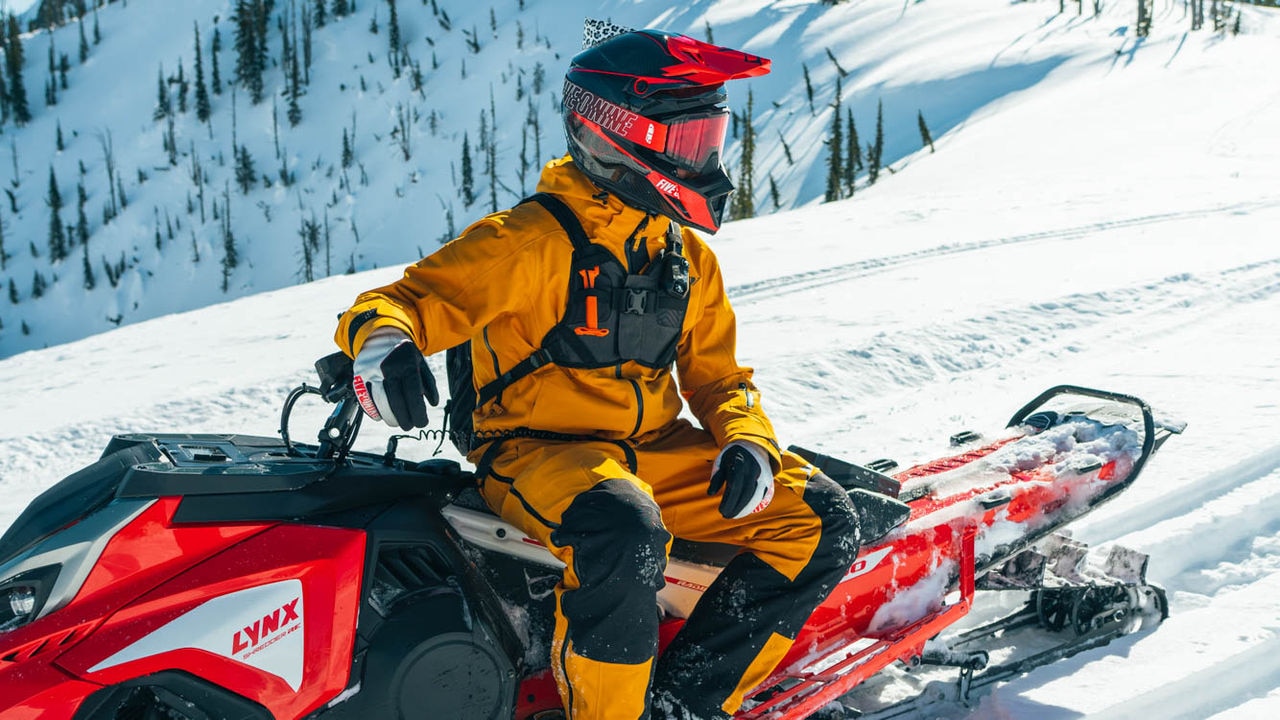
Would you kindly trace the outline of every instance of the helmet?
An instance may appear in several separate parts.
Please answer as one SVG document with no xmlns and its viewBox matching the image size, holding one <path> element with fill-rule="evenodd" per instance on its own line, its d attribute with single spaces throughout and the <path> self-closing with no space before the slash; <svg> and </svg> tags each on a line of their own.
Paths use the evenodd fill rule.
<svg viewBox="0 0 1280 720">
<path fill-rule="evenodd" d="M 566 75 L 562 105 L 569 152 L 579 168 L 598 185 L 632 206 L 714 234 L 718 229 L 733 186 L 720 161 L 729 119 L 724 83 L 728 80 L 768 74 L 771 60 L 709 44 L 686 36 L 653 30 L 625 31 L 573 57 Z"/>
</svg>

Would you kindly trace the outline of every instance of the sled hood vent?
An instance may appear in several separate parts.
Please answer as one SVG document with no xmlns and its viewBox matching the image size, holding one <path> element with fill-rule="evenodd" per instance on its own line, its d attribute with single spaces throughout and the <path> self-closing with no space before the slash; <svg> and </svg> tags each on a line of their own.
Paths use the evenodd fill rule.
<svg viewBox="0 0 1280 720">
<path fill-rule="evenodd" d="M 380 550 L 373 580 L 374 586 L 371 601 L 381 614 L 387 614 L 395 603 L 419 593 L 440 590 L 456 591 L 457 581 L 445 560 L 433 548 L 417 545 L 384 547 Z"/>
</svg>

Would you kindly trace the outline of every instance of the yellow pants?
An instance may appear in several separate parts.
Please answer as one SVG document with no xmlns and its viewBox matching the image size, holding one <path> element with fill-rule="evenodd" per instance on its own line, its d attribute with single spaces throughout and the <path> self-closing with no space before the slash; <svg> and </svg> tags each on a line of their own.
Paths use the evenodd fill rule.
<svg viewBox="0 0 1280 720">
<path fill-rule="evenodd" d="M 792 454 L 784 453 L 773 500 L 766 509 L 739 520 L 725 519 L 718 511 L 720 496 L 707 496 L 711 467 L 718 450 L 710 435 L 682 420 L 635 440 L 568 442 L 510 438 L 502 444 L 480 489 L 486 501 L 503 519 L 545 544 L 567 567 L 556 590 L 556 613 L 551 663 L 570 720 L 648 720 L 652 693 L 665 698 L 653 717 L 667 717 L 660 708 L 672 703 L 708 719 L 728 717 L 740 707 L 745 693 L 767 677 L 787 651 L 804 622 L 849 568 L 858 550 L 857 521 L 847 496 L 835 483 Z M 731 544 L 743 548 L 706 592 L 679 634 L 658 660 L 656 593 L 661 587 L 672 535 L 688 540 Z"/>
</svg>

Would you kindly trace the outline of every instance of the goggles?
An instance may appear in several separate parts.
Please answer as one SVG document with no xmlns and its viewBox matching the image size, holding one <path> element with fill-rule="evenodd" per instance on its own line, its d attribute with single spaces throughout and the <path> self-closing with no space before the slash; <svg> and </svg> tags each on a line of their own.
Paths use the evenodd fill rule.
<svg viewBox="0 0 1280 720">
<path fill-rule="evenodd" d="M 683 117 L 665 127 L 665 146 L 661 149 L 664 156 L 679 167 L 700 174 L 714 170 L 708 163 L 714 162 L 718 166 L 720 152 L 723 146 L 729 121 L 729 110 L 723 109 L 704 114 Z"/>
<path fill-rule="evenodd" d="M 714 108 L 704 112 L 680 116 L 670 122 L 663 122 L 642 116 L 597 96 L 570 82 L 565 83 L 565 106 L 581 118 L 611 133 L 660 154 L 678 167 L 697 175 L 712 171 L 717 167 L 707 167 L 714 161 L 718 167 L 720 151 L 724 143 L 730 117 L 728 108 Z"/>
</svg>

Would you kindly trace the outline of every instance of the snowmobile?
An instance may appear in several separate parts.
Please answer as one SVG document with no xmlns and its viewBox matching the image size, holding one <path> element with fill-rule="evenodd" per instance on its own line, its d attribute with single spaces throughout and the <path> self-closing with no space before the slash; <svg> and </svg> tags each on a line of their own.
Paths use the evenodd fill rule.
<svg viewBox="0 0 1280 720">
<path fill-rule="evenodd" d="M 318 361 L 319 387 L 303 384 L 285 398 L 278 438 L 231 434 L 124 434 L 112 438 L 97 461 L 62 480 L 34 500 L 0 539 L 0 716 L 7 718 L 139 719 L 446 718 L 453 720 L 550 720 L 564 717 L 547 662 L 552 592 L 561 570 L 548 551 L 486 509 L 471 472 L 449 459 L 410 461 L 396 456 L 400 435 L 390 438 L 385 454 L 353 451 L 362 416 L 350 390 L 350 361 L 338 355 Z M 980 687 L 1159 623 L 1168 613 L 1163 590 L 1145 581 L 1146 556 L 1115 546 L 1102 562 L 1062 532 L 1064 526 L 1125 490 L 1180 424 L 1157 419 L 1148 404 L 1130 395 L 1059 385 L 1032 400 L 993 438 L 959 432 L 947 457 L 903 469 L 886 460 L 857 464 L 801 448 L 792 448 L 847 489 L 860 516 L 863 548 L 842 581 L 812 616 L 777 671 L 750 695 L 737 718 L 788 719 L 909 715 L 921 699 L 888 702 L 858 695 L 885 668 L 947 667 L 950 700 L 963 700 Z M 662 645 L 669 640 L 734 549 L 676 541 L 659 601 Z M 294 441 L 288 428 L 294 405 L 307 395 L 319 395 L 333 406 L 314 444 Z M 1010 613 L 981 624 L 969 622 L 976 597 L 1015 597 Z"/>
</svg>

